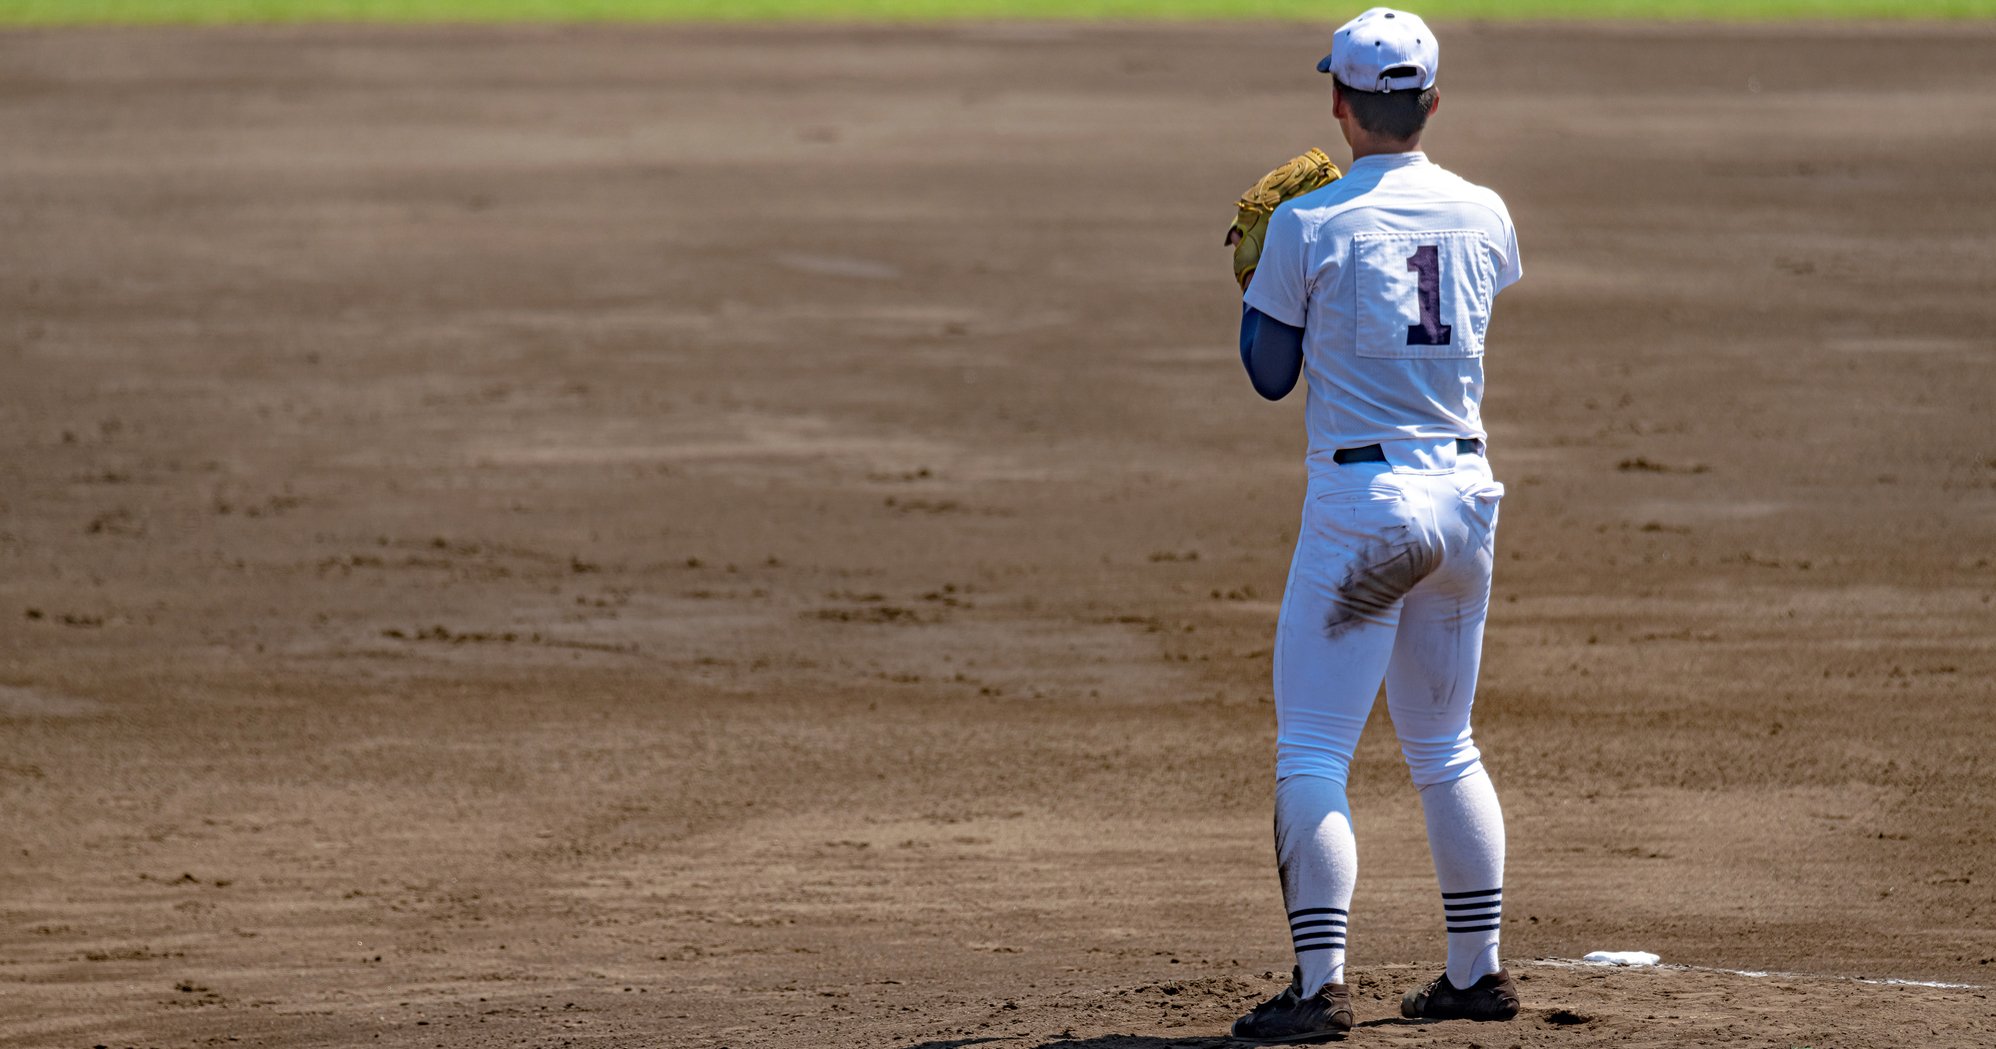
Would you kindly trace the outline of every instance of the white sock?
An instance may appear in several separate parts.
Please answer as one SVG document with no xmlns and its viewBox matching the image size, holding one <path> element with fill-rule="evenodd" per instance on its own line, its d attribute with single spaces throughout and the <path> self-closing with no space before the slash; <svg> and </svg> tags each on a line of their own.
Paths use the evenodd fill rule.
<svg viewBox="0 0 1996 1049">
<path fill-rule="evenodd" d="M 1277 856 L 1286 908 L 1301 978 L 1301 992 L 1306 996 L 1316 993 L 1325 983 L 1344 983 L 1346 925 L 1356 877 L 1357 855 L 1343 783 L 1318 776 L 1295 775 L 1279 780 L 1276 790 L 1275 832 Z"/>
<path fill-rule="evenodd" d="M 1420 790 L 1432 854 L 1443 899 L 1448 948 L 1447 974 L 1450 984 L 1464 990 L 1483 976 L 1498 970 L 1505 838 L 1502 811 L 1490 780 L 1480 765 L 1468 775 L 1454 781 L 1426 786 Z"/>
</svg>

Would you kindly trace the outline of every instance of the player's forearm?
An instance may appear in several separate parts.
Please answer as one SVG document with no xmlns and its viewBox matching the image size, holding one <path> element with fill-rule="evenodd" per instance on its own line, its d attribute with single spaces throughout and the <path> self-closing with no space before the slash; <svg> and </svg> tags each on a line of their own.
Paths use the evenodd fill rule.
<svg viewBox="0 0 1996 1049">
<path fill-rule="evenodd" d="M 1283 324 L 1250 307 L 1244 306 L 1239 339 L 1242 362 L 1257 393 L 1268 401 L 1280 400 L 1293 389 L 1299 377 L 1302 363 L 1303 329 Z"/>
</svg>

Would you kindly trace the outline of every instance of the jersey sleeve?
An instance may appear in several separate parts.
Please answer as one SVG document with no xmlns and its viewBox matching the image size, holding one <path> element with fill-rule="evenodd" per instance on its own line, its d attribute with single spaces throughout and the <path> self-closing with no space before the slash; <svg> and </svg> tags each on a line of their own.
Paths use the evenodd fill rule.
<svg viewBox="0 0 1996 1049">
<path fill-rule="evenodd" d="M 1265 235 L 1261 256 L 1244 298 L 1245 304 L 1275 320 L 1294 328 L 1305 326 L 1308 293 L 1302 225 L 1293 207 L 1285 203 L 1272 213 Z"/>
<path fill-rule="evenodd" d="M 1511 222 L 1507 213 L 1505 217 L 1504 227 L 1507 235 L 1506 242 L 1499 250 L 1499 256 L 1496 272 L 1496 290 L 1500 292 L 1518 281 L 1522 276 L 1522 269 L 1515 226 Z"/>
</svg>

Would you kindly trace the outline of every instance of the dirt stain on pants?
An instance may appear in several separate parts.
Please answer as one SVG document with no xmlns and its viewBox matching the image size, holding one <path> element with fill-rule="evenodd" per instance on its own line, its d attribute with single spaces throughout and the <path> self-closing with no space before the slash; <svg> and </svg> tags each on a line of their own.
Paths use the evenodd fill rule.
<svg viewBox="0 0 1996 1049">
<path fill-rule="evenodd" d="M 1324 636 L 1335 639 L 1362 623 L 1384 623 L 1400 600 L 1439 565 L 1439 553 L 1427 544 L 1420 542 L 1402 526 L 1395 538 L 1384 539 L 1366 548 L 1347 569 L 1332 597 L 1324 624 Z"/>
</svg>

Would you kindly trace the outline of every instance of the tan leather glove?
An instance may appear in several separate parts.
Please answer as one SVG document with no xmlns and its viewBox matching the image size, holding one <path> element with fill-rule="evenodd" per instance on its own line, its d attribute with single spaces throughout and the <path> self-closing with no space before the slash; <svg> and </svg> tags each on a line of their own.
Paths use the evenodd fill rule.
<svg viewBox="0 0 1996 1049">
<path fill-rule="evenodd" d="M 1237 215 L 1228 231 L 1225 243 L 1233 248 L 1234 272 L 1243 291 L 1247 288 L 1258 264 L 1270 216 L 1280 203 L 1328 184 L 1341 176 L 1341 172 L 1321 149 L 1313 148 L 1265 175 L 1243 194 L 1237 204 Z"/>
</svg>

